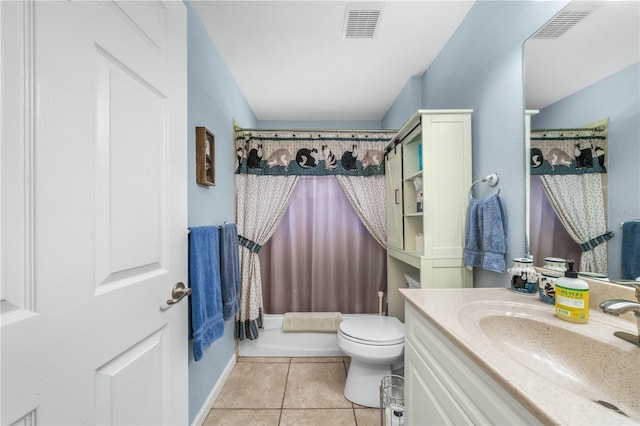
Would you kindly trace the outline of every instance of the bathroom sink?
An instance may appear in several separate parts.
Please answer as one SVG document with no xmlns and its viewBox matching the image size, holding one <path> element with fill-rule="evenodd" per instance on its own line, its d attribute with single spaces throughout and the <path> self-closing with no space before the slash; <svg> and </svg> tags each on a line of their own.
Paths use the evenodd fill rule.
<svg viewBox="0 0 640 426">
<path fill-rule="evenodd" d="M 543 381 L 559 390 L 584 399 L 584 404 L 596 403 L 625 415 L 633 420 L 640 421 L 640 349 L 614 337 L 613 332 L 620 329 L 620 320 L 606 315 L 593 315 L 588 324 L 573 324 L 561 320 L 554 315 L 553 307 L 526 303 L 498 301 L 469 302 L 458 311 L 458 318 L 463 329 L 468 335 L 464 337 L 468 343 L 484 350 L 490 356 L 483 357 L 497 369 L 518 370 L 524 381 Z"/>
</svg>

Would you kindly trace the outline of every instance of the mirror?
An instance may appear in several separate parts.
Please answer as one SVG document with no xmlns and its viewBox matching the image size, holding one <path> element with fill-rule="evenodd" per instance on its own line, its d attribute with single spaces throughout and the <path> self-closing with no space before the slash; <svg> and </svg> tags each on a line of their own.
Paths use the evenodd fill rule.
<svg viewBox="0 0 640 426">
<path fill-rule="evenodd" d="M 622 223 L 640 219 L 640 119 L 639 112 L 640 95 L 640 2 L 632 1 L 599 2 L 585 1 L 572 1 L 525 43 L 525 105 L 527 110 L 539 110 L 531 119 L 531 129 L 577 128 L 608 118 L 608 134 L 607 173 L 603 175 L 603 194 L 607 229 L 616 235 L 608 242 L 608 270 L 606 274 L 613 281 L 622 277 Z M 579 245 L 573 242 L 562 225 L 548 232 L 536 227 L 532 220 L 531 229 L 527 229 L 526 241 L 532 243 L 530 252 L 537 266 L 543 266 L 545 257 L 574 258 L 582 252 Z M 533 182 L 525 207 L 532 216 L 535 209 L 541 210 L 540 188 Z M 558 242 L 553 249 L 537 249 L 534 240 Z M 529 162 L 530 153 L 525 155 Z M 568 239 L 570 244 L 562 243 Z"/>
</svg>

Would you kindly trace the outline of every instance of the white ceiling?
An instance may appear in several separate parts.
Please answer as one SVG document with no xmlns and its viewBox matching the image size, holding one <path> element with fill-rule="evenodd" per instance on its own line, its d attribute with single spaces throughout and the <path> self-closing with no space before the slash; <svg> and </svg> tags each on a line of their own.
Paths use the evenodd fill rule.
<svg viewBox="0 0 640 426">
<path fill-rule="evenodd" d="M 191 4 L 204 24 L 214 43 L 256 116 L 260 120 L 325 121 L 338 120 L 380 120 L 396 98 L 410 77 L 422 75 L 472 7 L 474 1 L 384 1 L 380 2 L 352 1 L 228 1 L 192 0 Z M 527 41 L 527 108 L 538 109 L 630 64 L 639 60 L 638 33 L 638 0 L 607 2 L 558 40 Z M 383 8 L 374 39 L 342 39 L 345 11 L 348 4 L 360 7 Z M 577 55 L 566 55 L 571 50 L 581 53 Z"/>
<path fill-rule="evenodd" d="M 640 60 L 640 1 L 574 1 L 564 10 L 593 10 L 589 15 L 559 38 L 551 40 L 537 39 L 529 39 L 525 44 L 525 96 L 527 109 L 540 109 L 630 65 Z"/>
<path fill-rule="evenodd" d="M 391 105 L 411 76 L 421 76 L 473 5 L 473 1 L 386 1 L 380 2 L 308 1 L 192 1 L 192 5 L 207 29 L 213 41 L 250 105 L 259 120 L 380 120 Z M 342 39 L 345 6 L 354 2 L 359 6 L 383 7 L 375 37 L 371 39 Z"/>
</svg>

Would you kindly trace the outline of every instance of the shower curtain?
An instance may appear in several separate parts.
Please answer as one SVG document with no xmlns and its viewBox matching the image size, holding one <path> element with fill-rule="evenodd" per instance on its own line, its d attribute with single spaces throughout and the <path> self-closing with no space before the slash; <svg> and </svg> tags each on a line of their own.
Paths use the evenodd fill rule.
<svg viewBox="0 0 640 426">
<path fill-rule="evenodd" d="M 540 176 L 530 176 L 530 252 L 537 254 L 534 257 L 534 265 L 542 267 L 545 263 L 544 258 L 552 256 L 575 260 L 578 267 L 582 254 L 582 250 L 579 244 L 576 243 L 558 217 L 549 201 L 541 181 Z"/>
<path fill-rule="evenodd" d="M 271 236 L 286 210 L 299 176 L 327 176 L 344 175 L 349 177 L 364 176 L 382 176 L 384 172 L 383 150 L 395 131 L 326 131 L 268 130 L 235 128 L 236 160 L 236 211 L 240 243 L 241 283 L 241 306 L 236 325 L 236 335 L 240 340 L 257 338 L 262 324 L 263 306 L 260 264 L 258 254 L 262 246 Z M 356 208 L 359 214 L 368 217 L 376 209 Z M 368 221 L 373 230 L 378 219 L 369 217 Z M 380 200 L 384 205 L 384 196 Z"/>
<path fill-rule="evenodd" d="M 385 190 L 385 180 L 384 176 L 374 176 L 366 177 L 337 175 L 335 177 L 345 194 L 347 198 L 367 229 L 373 237 L 386 250 L 386 206 L 384 201 L 386 195 Z"/>
<path fill-rule="evenodd" d="M 386 291 L 386 251 L 369 232 L 356 213 L 341 188 L 333 177 L 300 177 L 289 207 L 276 231 L 267 244 L 261 249 L 260 254 L 265 311 L 273 315 L 288 312 L 331 312 L 336 311 L 348 314 L 377 313 L 378 307 L 378 291 Z"/>
<path fill-rule="evenodd" d="M 258 338 L 258 328 L 262 328 L 263 314 L 262 291 L 259 260 L 258 253 L 261 247 L 272 235 L 286 210 L 298 177 L 294 176 L 270 176 L 266 178 L 247 174 L 236 175 L 236 210 L 240 241 L 241 301 L 239 316 L 236 326 L 236 335 L 240 340 Z"/>
<path fill-rule="evenodd" d="M 579 270 L 607 274 L 608 266 L 606 241 L 613 237 L 613 233 L 607 230 L 601 174 L 606 173 L 607 133 L 607 119 L 582 128 L 574 129 L 564 129 L 532 130 L 531 135 L 531 151 L 530 155 L 531 175 L 539 175 L 546 194 L 550 203 L 569 235 L 580 245 L 582 252 Z"/>
<path fill-rule="evenodd" d="M 612 237 L 612 233 L 607 232 L 604 208 L 601 179 L 598 174 L 584 174 L 586 175 L 542 176 L 542 182 L 550 203 L 567 231 L 575 241 L 581 245 L 583 252 L 581 258 L 579 270 L 604 274 L 608 274 L 607 246 L 602 244 Z"/>
</svg>

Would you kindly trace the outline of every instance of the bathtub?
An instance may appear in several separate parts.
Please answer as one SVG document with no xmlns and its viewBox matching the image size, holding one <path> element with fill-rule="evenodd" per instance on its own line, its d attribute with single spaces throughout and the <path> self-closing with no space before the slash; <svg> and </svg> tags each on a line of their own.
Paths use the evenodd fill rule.
<svg viewBox="0 0 640 426">
<path fill-rule="evenodd" d="M 345 356 L 337 346 L 336 333 L 290 332 L 282 331 L 283 314 L 265 314 L 263 324 L 264 328 L 259 330 L 258 340 L 244 340 L 239 342 L 239 356 L 256 357 L 326 357 Z M 343 315 L 343 319 L 360 315 Z"/>
</svg>

